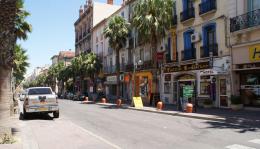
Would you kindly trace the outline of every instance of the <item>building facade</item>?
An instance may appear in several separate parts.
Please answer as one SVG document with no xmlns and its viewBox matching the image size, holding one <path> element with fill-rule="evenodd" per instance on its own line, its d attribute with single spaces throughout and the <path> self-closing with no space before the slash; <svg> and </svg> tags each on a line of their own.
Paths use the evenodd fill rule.
<svg viewBox="0 0 260 149">
<path fill-rule="evenodd" d="M 241 95 L 243 100 L 243 104 L 247 107 L 255 107 L 260 108 L 260 0 L 228 0 L 230 8 L 228 13 L 230 17 L 230 27 L 229 25 L 230 33 L 230 39 L 232 59 L 232 64 L 233 72 L 232 70 L 233 78 L 232 76 L 233 87 L 232 89 L 235 95 Z"/>
<path fill-rule="evenodd" d="M 164 64 L 161 72 L 161 99 L 166 103 L 176 104 L 180 109 L 184 103 L 191 102 L 198 105 L 202 105 L 205 100 L 211 100 L 215 107 L 228 107 L 230 103 L 229 99 L 231 95 L 231 57 L 226 35 L 228 34 L 226 27 L 227 21 L 226 12 L 226 1 L 212 0 L 204 0 L 198 1 L 190 0 L 174 1 L 174 16 L 177 21 L 172 23 L 177 24 L 170 31 L 168 36 L 164 40 Z"/>
</svg>

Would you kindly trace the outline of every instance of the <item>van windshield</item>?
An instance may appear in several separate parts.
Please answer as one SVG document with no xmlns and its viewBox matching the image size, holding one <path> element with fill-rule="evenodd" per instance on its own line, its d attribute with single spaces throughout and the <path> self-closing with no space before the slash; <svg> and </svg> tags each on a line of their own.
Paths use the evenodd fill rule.
<svg viewBox="0 0 260 149">
<path fill-rule="evenodd" d="M 36 88 L 34 89 L 30 89 L 28 93 L 28 95 L 32 95 L 45 94 L 52 94 L 52 92 L 50 88 Z"/>
</svg>

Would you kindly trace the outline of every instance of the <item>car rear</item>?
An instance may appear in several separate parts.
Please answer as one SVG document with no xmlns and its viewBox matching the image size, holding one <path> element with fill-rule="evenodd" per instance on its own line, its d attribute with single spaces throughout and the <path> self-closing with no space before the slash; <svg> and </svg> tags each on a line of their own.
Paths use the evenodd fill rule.
<svg viewBox="0 0 260 149">
<path fill-rule="evenodd" d="M 51 88 L 47 87 L 38 87 L 34 88 L 29 88 L 27 94 L 26 98 L 24 102 L 24 109 L 26 113 L 35 113 L 39 112 L 44 113 L 57 113 L 59 110 L 57 96 L 52 92 Z"/>
</svg>

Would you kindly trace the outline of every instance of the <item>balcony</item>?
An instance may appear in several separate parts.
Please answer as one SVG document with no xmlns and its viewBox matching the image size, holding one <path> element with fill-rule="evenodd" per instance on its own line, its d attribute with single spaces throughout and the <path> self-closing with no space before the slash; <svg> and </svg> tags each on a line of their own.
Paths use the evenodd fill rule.
<svg viewBox="0 0 260 149">
<path fill-rule="evenodd" d="M 120 71 L 122 72 L 126 71 L 126 65 L 124 64 L 120 64 Z"/>
<path fill-rule="evenodd" d="M 125 68 L 125 71 L 128 72 L 133 71 L 134 65 L 133 63 L 129 63 L 131 64 L 127 64 Z"/>
<path fill-rule="evenodd" d="M 190 49 L 186 49 L 182 51 L 181 52 L 182 61 L 191 60 L 197 59 L 196 58 L 196 49 L 194 48 Z"/>
<path fill-rule="evenodd" d="M 212 45 L 211 45 L 207 46 L 209 45 L 203 46 L 200 48 L 200 57 L 202 58 L 206 58 L 210 56 L 210 52 L 213 52 L 213 56 L 218 56 L 218 44 L 214 44 Z"/>
<path fill-rule="evenodd" d="M 193 18 L 195 18 L 195 11 L 193 6 L 192 8 L 188 8 L 188 9 L 183 11 L 183 12 L 180 13 L 181 22 L 183 22 Z"/>
<path fill-rule="evenodd" d="M 109 74 L 116 73 L 116 66 L 114 65 L 112 66 L 104 66 L 103 69 L 104 73 L 105 73 Z"/>
<path fill-rule="evenodd" d="M 208 0 L 204 2 L 203 1 L 200 5 L 199 3 L 199 15 L 201 15 L 212 11 L 217 9 L 216 4 L 216 0 Z"/>
<path fill-rule="evenodd" d="M 247 29 L 253 27 L 259 26 L 260 24 L 260 9 L 258 9 L 247 13 L 230 19 L 230 32 L 235 32 L 240 30 Z"/>
<path fill-rule="evenodd" d="M 174 15 L 173 18 L 172 22 L 172 26 L 176 26 L 178 21 L 177 19 L 177 15 Z"/>
<path fill-rule="evenodd" d="M 143 70 L 152 69 L 153 67 L 153 61 L 151 60 L 147 61 L 143 61 L 145 62 L 141 65 L 137 65 L 137 70 Z"/>
</svg>

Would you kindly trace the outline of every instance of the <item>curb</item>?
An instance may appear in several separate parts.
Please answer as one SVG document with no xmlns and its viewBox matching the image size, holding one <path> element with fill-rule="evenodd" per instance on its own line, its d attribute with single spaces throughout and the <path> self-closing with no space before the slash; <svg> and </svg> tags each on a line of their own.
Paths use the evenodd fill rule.
<svg viewBox="0 0 260 149">
<path fill-rule="evenodd" d="M 208 115 L 208 116 L 203 115 L 194 113 L 187 113 L 171 111 L 172 112 L 166 111 L 153 110 L 145 109 L 139 109 L 125 105 L 122 105 L 122 108 L 125 108 L 131 110 L 147 112 L 161 114 L 175 116 L 191 118 L 205 120 L 209 120 L 222 122 L 226 122 L 226 118 L 220 117 L 216 117 Z M 96 103 L 97 105 L 110 106 L 116 106 L 115 104 L 105 103 Z"/>
</svg>

